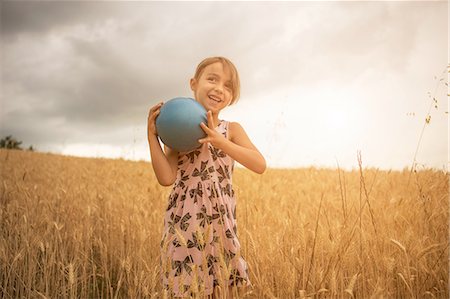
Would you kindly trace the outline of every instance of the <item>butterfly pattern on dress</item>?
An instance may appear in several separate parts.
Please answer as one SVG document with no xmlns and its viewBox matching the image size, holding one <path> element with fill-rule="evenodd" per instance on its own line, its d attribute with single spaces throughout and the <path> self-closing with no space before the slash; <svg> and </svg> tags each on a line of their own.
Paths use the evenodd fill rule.
<svg viewBox="0 0 450 299">
<path fill-rule="evenodd" d="M 220 242 L 220 237 L 219 237 L 217 232 L 214 228 L 213 232 L 213 236 L 212 240 L 210 244 L 212 245 L 216 244 Z"/>
<path fill-rule="evenodd" d="M 223 223 L 224 221 L 224 216 L 227 216 L 228 218 L 228 214 L 224 205 L 215 204 L 217 205 L 213 206 L 213 210 L 215 211 L 218 216 L 219 214 L 219 222 L 217 223 Z"/>
<path fill-rule="evenodd" d="M 184 158 L 186 158 L 189 163 L 194 163 L 195 159 L 200 155 L 201 151 L 199 150 L 195 150 L 188 152 L 181 156 L 181 159 L 178 160 L 178 166 L 180 166 L 184 164 L 185 163 Z"/>
<path fill-rule="evenodd" d="M 211 295 L 215 286 L 222 285 L 224 278 L 227 284 L 249 285 L 247 265 L 240 253 L 240 244 L 237 238 L 236 213 L 236 204 L 235 195 L 232 185 L 232 174 L 234 167 L 234 160 L 224 152 L 208 143 L 194 150 L 187 152 L 179 152 L 178 159 L 176 180 L 168 200 L 168 207 L 165 214 L 164 223 L 163 239 L 160 244 L 161 248 L 161 263 L 169 269 L 160 272 L 164 288 L 175 297 L 190 297 L 189 282 L 194 276 L 194 266 L 196 270 L 195 277 L 200 278 L 199 285 L 205 286 L 205 295 Z M 220 255 L 224 257 L 225 263 L 231 274 L 226 280 L 220 272 L 222 265 Z M 228 122 L 221 121 L 216 130 L 227 137 Z"/>
<path fill-rule="evenodd" d="M 169 203 L 167 209 L 167 211 L 171 210 L 176 204 L 177 202 L 178 196 L 179 198 L 179 193 L 172 193 L 169 198 Z"/>
<path fill-rule="evenodd" d="M 186 158 L 187 157 L 189 158 L 189 162 L 192 163 L 193 163 L 196 157 L 198 157 L 201 152 L 199 150 L 196 150 L 192 151 L 190 153 L 186 154 Z"/>
<path fill-rule="evenodd" d="M 218 180 L 219 178 L 219 183 L 221 183 L 226 179 L 228 179 L 229 181 L 231 174 L 230 176 L 229 170 L 227 165 L 223 166 L 221 166 L 215 170 L 219 173 Z"/>
<path fill-rule="evenodd" d="M 232 184 L 228 184 L 223 187 L 221 187 L 222 194 L 225 194 L 229 196 L 229 197 L 233 197 L 234 195 L 234 191 L 231 185 Z"/>
<path fill-rule="evenodd" d="M 210 173 L 213 173 L 214 171 L 214 166 L 207 167 L 208 163 L 208 161 L 203 161 L 202 160 L 200 169 L 196 168 L 194 170 L 192 174 L 195 177 L 201 177 L 201 180 L 204 181 L 210 179 Z"/>
<path fill-rule="evenodd" d="M 169 231 L 170 233 L 174 234 L 176 233 L 175 229 L 175 225 L 181 220 L 181 216 L 176 215 L 172 212 L 170 216 L 170 221 L 168 221 Z"/>
<path fill-rule="evenodd" d="M 175 269 L 176 271 L 175 276 L 179 276 L 181 274 L 182 270 L 184 270 L 189 274 L 191 274 L 192 270 L 191 264 L 193 260 L 191 255 L 188 256 L 187 255 L 183 261 L 180 261 L 176 260 L 172 261 L 172 269 Z"/>
<path fill-rule="evenodd" d="M 206 257 L 206 261 L 207 261 L 206 265 L 207 269 L 204 269 L 204 265 L 203 264 L 198 267 L 203 271 L 204 271 L 208 270 L 208 274 L 210 275 L 214 275 L 215 271 L 214 266 L 214 264 L 219 262 L 219 259 L 213 255 L 212 254 L 208 254 Z"/>
<path fill-rule="evenodd" d="M 226 264 L 229 264 L 232 259 L 237 255 L 230 250 L 225 250 L 224 253 L 224 259 Z"/>
<path fill-rule="evenodd" d="M 222 151 L 213 146 L 211 146 L 210 145 L 209 150 L 213 159 L 213 161 L 215 161 L 219 158 L 223 158 L 226 157 L 226 154 Z"/>
<path fill-rule="evenodd" d="M 235 285 L 244 284 L 248 279 L 242 276 L 241 275 L 240 271 L 237 269 L 233 269 L 231 272 L 230 277 L 231 285 Z M 249 276 L 247 275 L 246 275 L 247 277 Z"/>
<path fill-rule="evenodd" d="M 200 241 L 197 235 L 197 233 L 193 232 L 192 235 L 192 241 L 190 238 L 187 242 L 187 248 L 196 248 L 200 251 L 202 251 L 205 247 L 205 243 Z"/>
<path fill-rule="evenodd" d="M 181 219 L 180 224 L 180 229 L 183 231 L 187 231 L 188 228 L 190 224 L 188 223 L 190 222 L 188 222 L 191 217 L 190 213 L 185 214 Z"/>
<path fill-rule="evenodd" d="M 192 188 L 194 189 L 189 190 L 189 194 L 190 196 L 194 201 L 194 203 L 197 203 L 199 197 L 200 199 L 203 195 L 202 184 L 200 182 L 197 184 L 197 188 Z"/>
<path fill-rule="evenodd" d="M 185 182 L 189 179 L 189 175 L 185 175 L 186 171 L 185 170 L 181 170 L 180 173 L 180 177 L 179 181 L 178 181 L 176 186 L 178 186 L 182 188 L 186 187 L 185 186 Z"/>
<path fill-rule="evenodd" d="M 176 207 L 178 202 L 182 203 L 183 202 L 184 202 L 186 198 L 186 194 L 181 194 L 183 195 L 179 196 L 179 193 L 173 193 L 173 197 L 172 195 L 169 199 L 169 204 L 167 208 L 167 212 L 168 211 L 174 207 Z"/>
<path fill-rule="evenodd" d="M 211 200 L 211 201 L 219 196 L 219 193 L 215 185 L 216 184 L 212 184 L 208 186 L 207 187 L 208 195 L 208 199 Z"/>
<path fill-rule="evenodd" d="M 181 247 L 182 245 L 180 241 L 179 242 L 178 238 L 174 238 L 172 242 L 172 245 L 176 248 Z"/>
<path fill-rule="evenodd" d="M 200 220 L 199 225 L 204 228 L 206 224 L 211 224 L 214 219 L 217 219 L 221 216 L 218 214 L 213 214 L 211 215 L 207 213 L 207 210 L 205 205 L 203 205 L 200 212 L 198 213 L 197 214 L 197 220 Z"/>
</svg>

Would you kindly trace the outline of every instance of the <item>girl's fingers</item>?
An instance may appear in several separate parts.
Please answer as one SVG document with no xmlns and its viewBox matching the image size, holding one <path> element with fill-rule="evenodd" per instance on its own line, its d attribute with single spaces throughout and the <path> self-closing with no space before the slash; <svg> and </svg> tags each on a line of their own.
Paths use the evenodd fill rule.
<svg viewBox="0 0 450 299">
<path fill-rule="evenodd" d="M 155 111 L 152 115 L 153 118 L 155 118 L 160 114 L 160 110 L 159 109 Z"/>
<path fill-rule="evenodd" d="M 162 107 L 163 103 L 164 102 L 161 102 L 151 107 L 149 111 L 149 115 L 155 111 L 160 109 Z"/>
<path fill-rule="evenodd" d="M 153 107 L 150 109 L 148 117 L 150 118 L 151 117 L 156 113 L 159 114 L 160 112 L 161 106 L 157 106 Z"/>
<path fill-rule="evenodd" d="M 212 113 L 211 111 L 208 111 L 208 127 L 213 130 L 214 130 L 214 125 Z"/>
<path fill-rule="evenodd" d="M 203 129 L 205 133 L 209 135 L 211 133 L 211 129 L 204 123 L 202 122 L 200 125 L 202 129 Z"/>
<path fill-rule="evenodd" d="M 156 110 L 158 111 L 155 111 L 150 114 L 149 115 L 149 121 L 151 121 L 155 120 L 158 115 L 160 114 L 160 110 Z"/>
</svg>

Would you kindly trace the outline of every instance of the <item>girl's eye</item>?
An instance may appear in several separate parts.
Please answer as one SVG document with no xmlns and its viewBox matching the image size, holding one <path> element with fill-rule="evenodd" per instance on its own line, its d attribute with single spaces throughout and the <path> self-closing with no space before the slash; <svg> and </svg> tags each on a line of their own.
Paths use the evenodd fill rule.
<svg viewBox="0 0 450 299">
<path fill-rule="evenodd" d="M 211 78 L 208 78 L 208 81 L 214 82 L 217 80 L 213 77 L 209 77 Z"/>
</svg>

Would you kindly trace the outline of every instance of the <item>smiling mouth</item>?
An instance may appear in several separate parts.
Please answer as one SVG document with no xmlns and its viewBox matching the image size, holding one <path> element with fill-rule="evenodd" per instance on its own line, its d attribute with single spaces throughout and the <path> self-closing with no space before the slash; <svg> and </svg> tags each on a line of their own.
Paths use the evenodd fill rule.
<svg viewBox="0 0 450 299">
<path fill-rule="evenodd" d="M 218 103 L 220 103 L 222 100 L 220 98 L 213 96 L 209 95 L 211 96 L 207 96 L 210 97 L 208 98 Z"/>
</svg>

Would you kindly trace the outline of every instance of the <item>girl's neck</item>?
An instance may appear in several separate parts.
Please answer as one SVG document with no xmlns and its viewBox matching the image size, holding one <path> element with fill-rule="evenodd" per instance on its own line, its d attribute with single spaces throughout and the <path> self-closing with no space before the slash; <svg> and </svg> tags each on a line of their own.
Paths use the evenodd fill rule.
<svg viewBox="0 0 450 299">
<path fill-rule="evenodd" d="M 216 128 L 219 124 L 220 122 L 219 118 L 219 114 L 218 113 L 214 113 L 214 111 L 212 115 L 213 117 L 213 127 Z"/>
</svg>

